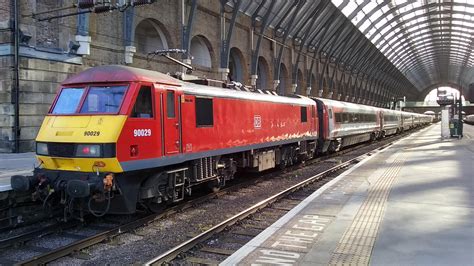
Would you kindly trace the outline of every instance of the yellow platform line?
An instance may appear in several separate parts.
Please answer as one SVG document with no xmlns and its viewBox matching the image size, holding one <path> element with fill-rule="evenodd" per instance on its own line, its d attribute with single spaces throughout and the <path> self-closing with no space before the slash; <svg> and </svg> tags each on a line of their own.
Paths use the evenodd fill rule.
<svg viewBox="0 0 474 266">
<path fill-rule="evenodd" d="M 351 225 L 347 228 L 332 255 L 329 265 L 368 265 L 372 251 L 388 198 L 393 182 L 399 173 L 404 163 L 404 159 L 400 159 L 397 157 L 391 165 L 385 171 L 379 179 L 373 186 L 369 188 L 368 196 L 358 211 Z"/>
</svg>

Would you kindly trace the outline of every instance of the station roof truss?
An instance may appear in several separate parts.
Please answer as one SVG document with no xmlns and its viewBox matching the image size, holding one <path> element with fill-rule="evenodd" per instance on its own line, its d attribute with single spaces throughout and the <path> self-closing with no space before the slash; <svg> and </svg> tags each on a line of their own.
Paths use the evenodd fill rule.
<svg viewBox="0 0 474 266">
<path fill-rule="evenodd" d="M 254 26 L 273 29 L 273 37 L 284 44 L 292 41 L 298 53 L 304 52 L 313 56 L 314 61 L 319 60 L 324 66 L 331 65 L 343 72 L 375 82 L 397 95 L 416 97 L 422 91 L 428 87 L 441 83 L 459 84 L 465 87 L 474 82 L 474 56 L 471 52 L 474 47 L 474 3 L 470 0 L 227 0 L 221 0 L 228 8 L 238 7 L 239 11 L 251 17 Z M 293 68 L 293 80 L 297 74 Z"/>
<path fill-rule="evenodd" d="M 465 88 L 474 81 L 474 56 L 472 52 L 474 47 L 474 1 L 469 0 L 332 0 L 332 4 L 338 8 L 393 64 L 402 72 L 419 91 L 437 84 L 457 84 Z"/>
</svg>

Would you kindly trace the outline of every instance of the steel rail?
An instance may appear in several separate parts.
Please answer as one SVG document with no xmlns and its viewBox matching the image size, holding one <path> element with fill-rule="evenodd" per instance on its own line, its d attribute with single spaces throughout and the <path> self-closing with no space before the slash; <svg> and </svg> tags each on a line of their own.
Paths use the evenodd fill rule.
<svg viewBox="0 0 474 266">
<path fill-rule="evenodd" d="M 136 220 L 103 232 L 74 242 L 70 244 L 43 254 L 38 255 L 18 263 L 16 265 L 33 265 L 44 264 L 91 246 L 113 237 L 133 230 L 141 226 L 146 225 L 180 211 L 191 208 L 197 204 L 208 200 L 214 197 L 224 194 L 241 187 L 251 185 L 259 180 L 250 180 L 250 181 L 239 183 L 235 185 L 198 198 L 189 200 L 179 205 L 168 208 L 162 213 L 149 215 Z M 41 230 L 37 230 L 27 233 L 23 237 L 23 234 L 16 242 L 21 242 L 30 240 L 34 234 Z M 5 243 L 10 245 L 16 241 L 12 237 L 12 239 L 7 239 Z"/>
<path fill-rule="evenodd" d="M 63 230 L 71 228 L 76 226 L 80 224 L 78 220 L 67 223 L 61 222 L 62 223 L 57 223 L 44 227 L 33 230 L 8 238 L 0 240 L 0 249 L 4 248 L 23 242 L 30 240 L 37 237 L 46 235 L 51 234 L 59 230 Z"/>
</svg>

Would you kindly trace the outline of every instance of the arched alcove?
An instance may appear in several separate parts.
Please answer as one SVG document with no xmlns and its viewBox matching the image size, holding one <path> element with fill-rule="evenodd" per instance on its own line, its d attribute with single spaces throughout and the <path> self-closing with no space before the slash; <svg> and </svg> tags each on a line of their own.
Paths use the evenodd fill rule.
<svg viewBox="0 0 474 266">
<path fill-rule="evenodd" d="M 257 73 L 258 77 L 257 81 L 257 85 L 256 83 L 258 89 L 263 89 L 267 90 L 270 89 L 270 85 L 268 81 L 269 79 L 269 69 L 268 64 L 264 57 L 260 56 L 258 60 Z"/>
<path fill-rule="evenodd" d="M 190 52 L 193 58 L 192 60 L 192 64 L 208 68 L 212 68 L 212 49 L 210 43 L 205 37 L 201 35 L 198 35 L 193 37 L 191 41 Z"/>
<path fill-rule="evenodd" d="M 279 78 L 280 82 L 278 88 L 278 92 L 281 94 L 286 94 L 288 89 L 289 89 L 288 76 L 288 72 L 286 67 L 282 62 L 280 65 L 280 76 Z"/>
<path fill-rule="evenodd" d="M 233 47 L 230 51 L 229 62 L 229 76 L 230 80 L 239 82 L 244 83 L 245 64 L 244 58 L 242 52 L 237 48 Z"/>
<path fill-rule="evenodd" d="M 303 73 L 300 68 L 299 70 L 298 68 L 297 75 L 297 89 L 296 93 L 299 94 L 303 95 L 305 94 L 306 86 L 305 86 Z"/>
<path fill-rule="evenodd" d="M 165 28 L 157 21 L 153 19 L 143 19 L 137 26 L 135 30 L 134 40 L 134 44 L 137 50 L 137 53 L 146 54 L 153 51 L 157 50 L 168 49 L 168 40 Z"/>
<path fill-rule="evenodd" d="M 313 72 L 311 75 L 311 84 L 312 92 L 316 91 L 317 89 L 316 90 L 317 86 L 317 81 L 316 76 Z"/>
</svg>

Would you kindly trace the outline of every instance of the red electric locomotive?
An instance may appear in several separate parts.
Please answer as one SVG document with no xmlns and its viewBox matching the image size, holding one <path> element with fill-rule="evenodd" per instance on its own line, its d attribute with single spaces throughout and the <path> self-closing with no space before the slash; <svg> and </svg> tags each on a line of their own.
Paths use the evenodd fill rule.
<svg viewBox="0 0 474 266">
<path fill-rule="evenodd" d="M 310 158 L 315 154 L 318 135 L 318 121 L 315 101 L 303 96 L 286 97 L 200 85 L 182 81 L 161 73 L 123 66 L 101 66 L 86 70 L 64 81 L 51 108 L 44 121 L 37 138 L 37 157 L 41 164 L 32 177 L 12 177 L 12 188 L 19 190 L 37 189 L 41 193 L 54 194 L 47 199 L 61 198 L 61 202 L 67 206 L 73 205 L 97 215 L 108 213 L 134 213 L 139 202 L 154 210 L 165 204 L 182 200 L 186 194 L 191 194 L 193 187 L 206 182 L 219 188 L 239 170 L 263 171 L 278 166 L 285 166 L 303 158 Z"/>
</svg>

